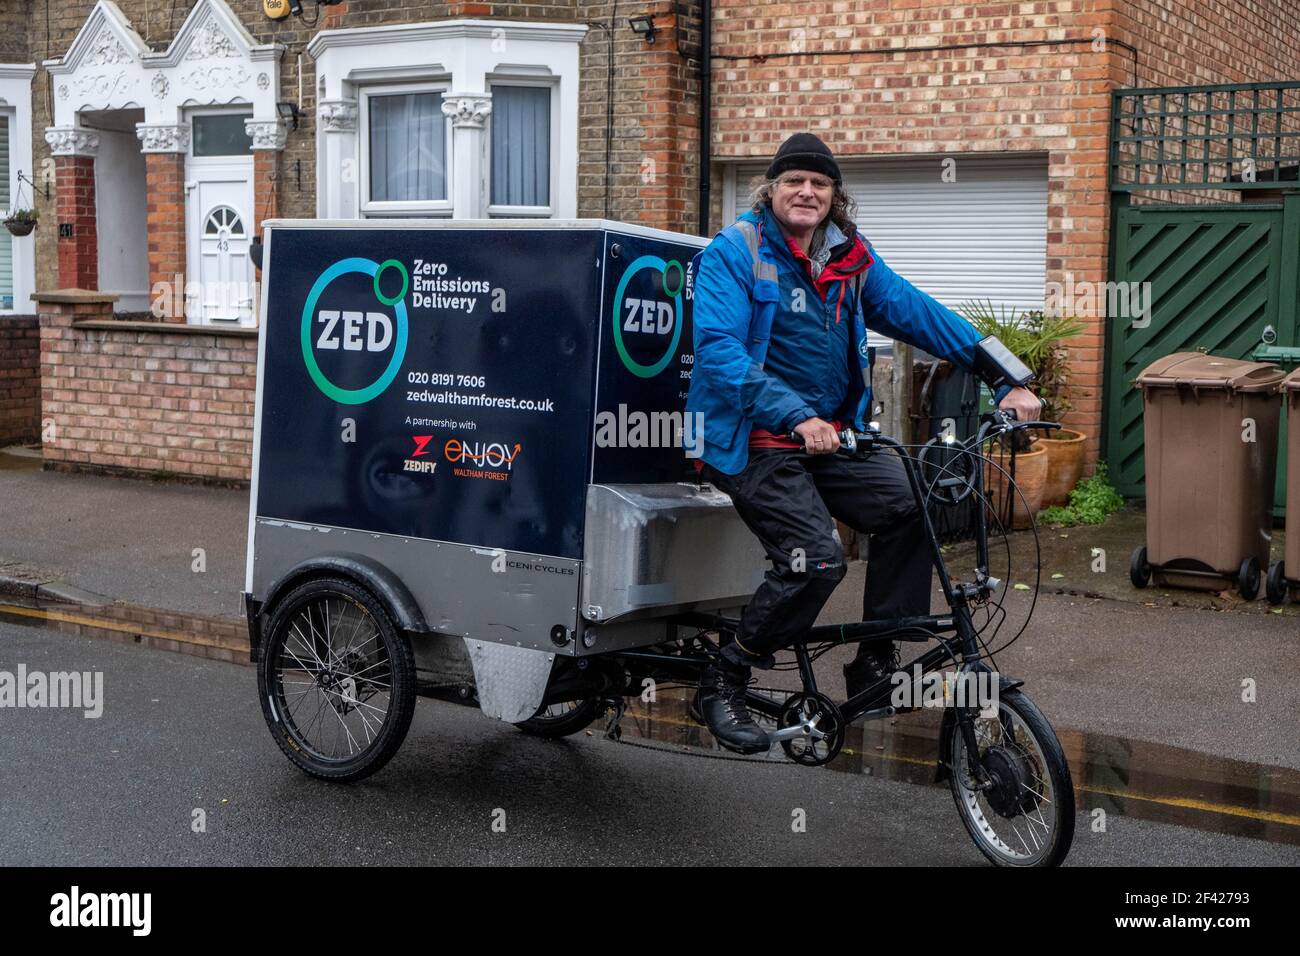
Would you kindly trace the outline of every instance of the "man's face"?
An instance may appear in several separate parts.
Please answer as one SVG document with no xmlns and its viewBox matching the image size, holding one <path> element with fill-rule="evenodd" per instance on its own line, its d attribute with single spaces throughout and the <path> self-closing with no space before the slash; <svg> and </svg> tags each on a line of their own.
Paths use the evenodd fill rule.
<svg viewBox="0 0 1300 956">
<path fill-rule="evenodd" d="M 789 170 L 778 176 L 772 194 L 772 209 L 777 219 L 787 230 L 802 232 L 816 227 L 825 219 L 830 210 L 834 186 L 833 180 L 820 173 L 803 170 Z"/>
</svg>

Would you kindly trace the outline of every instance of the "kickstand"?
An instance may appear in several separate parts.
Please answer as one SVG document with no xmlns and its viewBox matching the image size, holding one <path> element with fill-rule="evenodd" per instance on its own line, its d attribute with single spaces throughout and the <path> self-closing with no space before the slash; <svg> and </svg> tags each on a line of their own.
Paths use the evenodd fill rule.
<svg viewBox="0 0 1300 956">
<path fill-rule="evenodd" d="M 621 722 L 626 706 L 625 699 L 621 696 L 615 700 L 607 713 L 605 737 L 616 742 L 620 740 L 622 735 Z"/>
</svg>

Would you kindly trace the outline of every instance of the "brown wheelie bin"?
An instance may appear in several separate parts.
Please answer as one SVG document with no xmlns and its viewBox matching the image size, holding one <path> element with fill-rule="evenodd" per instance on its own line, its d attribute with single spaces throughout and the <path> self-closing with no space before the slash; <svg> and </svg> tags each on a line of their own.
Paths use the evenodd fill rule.
<svg viewBox="0 0 1300 956">
<path fill-rule="evenodd" d="M 1292 588 L 1300 586 L 1300 579 L 1292 576 L 1300 573 L 1300 367 L 1286 376 L 1282 383 L 1283 401 L 1287 410 L 1286 517 L 1286 534 L 1282 561 L 1274 562 L 1269 568 L 1266 585 L 1266 594 L 1271 604 L 1282 604 L 1289 598 Z"/>
<path fill-rule="evenodd" d="M 1132 584 L 1144 588 L 1154 575 L 1160 585 L 1216 590 L 1233 583 L 1245 600 L 1254 600 L 1269 559 L 1280 403 L 1278 393 L 1284 374 L 1276 365 L 1217 357 L 1197 352 L 1184 352 L 1163 357 L 1145 368 L 1134 383 L 1143 390 L 1147 509 L 1147 544 L 1133 553 L 1130 568 Z"/>
</svg>

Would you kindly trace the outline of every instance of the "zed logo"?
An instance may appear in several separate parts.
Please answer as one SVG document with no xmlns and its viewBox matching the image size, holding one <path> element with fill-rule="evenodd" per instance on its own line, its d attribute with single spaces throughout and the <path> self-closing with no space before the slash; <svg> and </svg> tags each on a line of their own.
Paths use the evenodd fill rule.
<svg viewBox="0 0 1300 956">
<path fill-rule="evenodd" d="M 311 379 L 324 395 L 341 404 L 363 404 L 381 394 L 397 376 L 404 358 L 408 337 L 408 318 L 404 299 L 409 287 L 409 275 L 404 265 L 393 258 L 380 264 L 365 258 L 355 257 L 338 261 L 322 272 L 311 288 L 302 310 L 300 336 L 303 359 Z M 388 361 L 373 381 L 361 387 L 344 387 L 331 380 L 321 368 L 318 353 L 322 356 L 355 353 L 358 360 L 363 356 L 388 356 Z M 332 282 L 356 274 L 367 277 L 377 306 L 364 309 L 332 308 L 327 294 Z M 381 284 L 385 274 L 394 271 L 400 276 L 400 291 L 391 296 L 384 294 Z M 391 316 L 383 307 L 392 309 Z"/>
<path fill-rule="evenodd" d="M 657 256 L 645 255 L 633 261 L 622 276 L 614 296 L 613 329 L 615 346 L 625 367 L 637 377 L 651 378 L 663 371 L 676 356 L 682 333 L 682 293 L 686 283 L 685 270 L 677 260 L 666 261 Z M 647 353 L 653 357 L 648 361 L 642 361 L 632 355 L 634 351 L 643 356 Z"/>
</svg>

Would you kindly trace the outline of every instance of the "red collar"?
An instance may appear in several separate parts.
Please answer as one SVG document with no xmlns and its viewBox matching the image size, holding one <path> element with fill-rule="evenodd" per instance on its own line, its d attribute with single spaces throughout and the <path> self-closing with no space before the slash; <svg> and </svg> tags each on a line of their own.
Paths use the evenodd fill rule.
<svg viewBox="0 0 1300 956">
<path fill-rule="evenodd" d="M 786 238 L 787 247 L 791 253 L 802 266 L 823 300 L 830 285 L 837 280 L 850 278 L 867 269 L 873 262 L 869 249 L 860 237 L 855 233 L 851 247 L 843 254 L 827 263 L 820 275 L 814 278 L 812 274 L 812 260 L 803 250 L 795 238 Z"/>
</svg>

